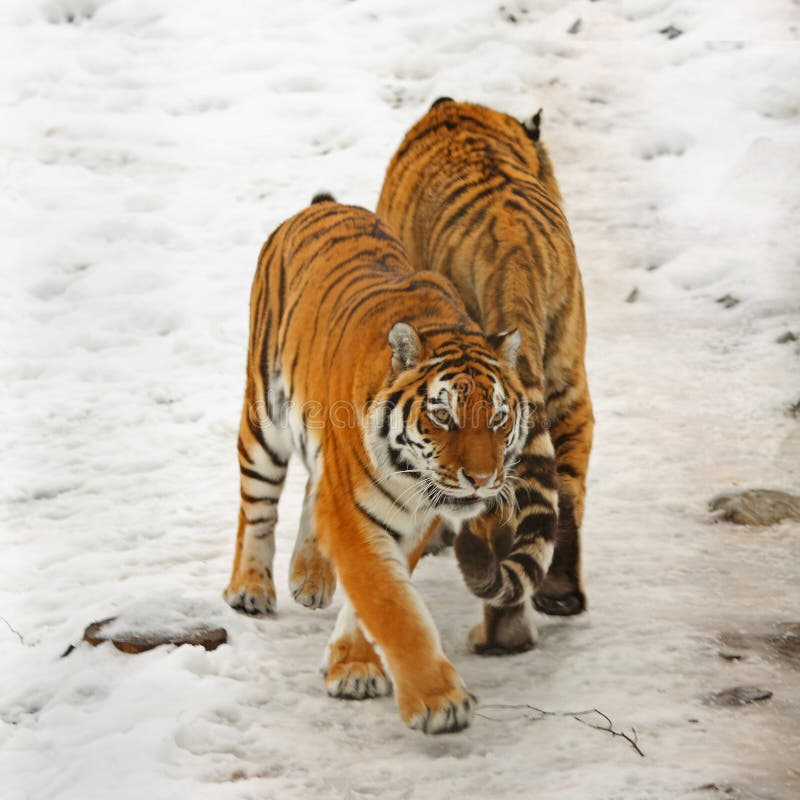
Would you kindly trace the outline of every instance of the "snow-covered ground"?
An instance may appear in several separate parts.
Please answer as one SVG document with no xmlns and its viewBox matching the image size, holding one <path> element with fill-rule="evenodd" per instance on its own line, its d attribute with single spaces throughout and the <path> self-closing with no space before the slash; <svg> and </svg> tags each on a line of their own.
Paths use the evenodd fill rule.
<svg viewBox="0 0 800 800">
<path fill-rule="evenodd" d="M 503 0 L 382 0 L 213 3 L 206 0 L 5 0 L 0 7 L 0 172 L 2 452 L 0 601 L 0 799 L 7 800 L 138 798 L 545 798 L 599 800 L 732 797 L 788 800 L 800 797 L 800 670 L 768 649 L 748 651 L 740 661 L 720 659 L 720 633 L 766 634 L 800 617 L 800 527 L 794 522 L 758 530 L 713 523 L 705 502 L 728 487 L 799 487 L 800 433 L 786 406 L 798 402 L 799 344 L 775 339 L 800 325 L 800 8 L 796 0 Z M 324 187 L 345 201 L 374 207 L 387 161 L 409 126 L 441 94 L 482 102 L 524 117 L 544 107 L 544 134 L 560 178 L 586 284 L 590 330 L 588 364 L 598 420 L 584 537 L 590 613 L 571 620 L 540 617 L 541 646 L 525 655 L 492 660 L 467 653 L 465 637 L 481 606 L 463 587 L 452 553 L 424 560 L 414 578 L 439 625 L 446 650 L 484 707 L 465 733 L 432 739 L 404 728 L 390 699 L 343 703 L 326 697 L 317 667 L 339 605 L 314 613 L 292 603 L 285 582 L 305 476 L 291 471 L 278 531 L 279 616 L 261 621 L 234 614 L 221 600 L 232 554 L 238 495 L 235 443 L 243 384 L 249 287 L 259 247 L 272 228 Z M 231 642 L 212 653 L 185 646 L 129 656 L 107 645 L 58 657 L 88 623 L 126 610 L 159 624 L 181 615 L 224 623 Z M 562 717 L 527 720 L 522 710 L 487 709 L 488 704 L 529 704 L 553 711 L 601 708 L 621 730 L 637 729 L 643 759 L 623 740 Z M 730 710 L 703 704 L 708 692 L 749 684 L 775 692 L 765 703 Z"/>
</svg>

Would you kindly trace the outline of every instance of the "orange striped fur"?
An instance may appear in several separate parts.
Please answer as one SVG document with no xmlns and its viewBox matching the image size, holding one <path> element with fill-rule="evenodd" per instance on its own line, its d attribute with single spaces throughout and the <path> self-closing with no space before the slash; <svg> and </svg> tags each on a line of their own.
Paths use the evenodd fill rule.
<svg viewBox="0 0 800 800">
<path fill-rule="evenodd" d="M 455 525 L 481 513 L 508 493 L 507 467 L 518 457 L 528 431 L 522 388 L 513 366 L 518 336 L 512 331 L 488 338 L 470 317 L 450 283 L 440 275 L 414 271 L 401 244 L 375 214 L 324 199 L 289 219 L 274 232 L 261 252 L 252 292 L 246 390 L 238 443 L 241 478 L 241 504 L 233 570 L 225 598 L 236 609 L 250 613 L 272 613 L 276 609 L 272 567 L 277 506 L 290 454 L 299 453 L 310 475 L 289 580 L 295 599 L 313 609 L 329 603 L 338 578 L 347 596 L 326 652 L 326 687 L 331 696 L 361 698 L 387 693 L 391 675 L 401 716 L 408 725 L 433 733 L 464 728 L 471 718 L 474 701 L 443 652 L 429 613 L 408 578 L 438 517 Z"/>
<path fill-rule="evenodd" d="M 540 113 L 527 124 L 488 108 L 441 98 L 407 134 L 389 165 L 377 210 L 398 234 L 416 268 L 434 271 L 452 280 L 474 320 L 485 330 L 519 329 L 522 340 L 518 368 L 528 402 L 536 412 L 524 451 L 516 470 L 516 512 L 510 527 L 491 514 L 475 521 L 456 539 L 456 551 L 469 588 L 489 602 L 483 623 L 471 633 L 472 648 L 485 653 L 529 648 L 535 640 L 527 598 L 535 592 L 535 606 L 549 614 L 571 614 L 583 611 L 586 603 L 581 573 L 580 537 L 588 462 L 592 441 L 593 417 L 584 362 L 586 332 L 583 291 L 573 243 L 550 159 L 539 137 Z"/>
</svg>

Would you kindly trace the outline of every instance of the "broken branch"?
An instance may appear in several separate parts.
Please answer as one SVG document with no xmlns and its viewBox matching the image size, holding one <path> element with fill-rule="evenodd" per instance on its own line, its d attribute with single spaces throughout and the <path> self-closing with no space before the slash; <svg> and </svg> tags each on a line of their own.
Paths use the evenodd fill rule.
<svg viewBox="0 0 800 800">
<path fill-rule="evenodd" d="M 529 704 L 492 704 L 480 706 L 482 711 L 494 709 L 503 710 L 523 711 L 521 717 L 497 717 L 478 712 L 476 716 L 493 721 L 507 721 L 520 718 L 532 721 L 537 721 L 549 716 L 558 717 L 569 717 L 591 728 L 609 733 L 616 737 L 620 737 L 627 741 L 641 757 L 646 757 L 638 743 L 638 735 L 635 728 L 631 728 L 632 736 L 623 731 L 615 729 L 613 722 L 608 715 L 596 708 L 580 711 L 568 711 L 562 712 L 545 710 Z M 604 720 L 605 724 L 595 724 L 582 718 L 591 714 L 596 714 Z"/>
</svg>

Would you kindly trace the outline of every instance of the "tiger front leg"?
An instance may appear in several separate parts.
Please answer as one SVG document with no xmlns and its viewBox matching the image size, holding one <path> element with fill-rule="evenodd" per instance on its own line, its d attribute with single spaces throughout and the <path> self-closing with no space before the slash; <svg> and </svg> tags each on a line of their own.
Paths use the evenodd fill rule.
<svg viewBox="0 0 800 800">
<path fill-rule="evenodd" d="M 361 699 L 389 694 L 391 690 L 391 681 L 372 643 L 367 639 L 350 602 L 346 600 L 337 619 L 336 626 L 326 649 L 322 667 L 329 696 L 349 699 Z M 408 554 L 409 573 L 413 572 L 427 546 L 441 525 L 437 517 L 424 535 Z"/>
<path fill-rule="evenodd" d="M 470 725 L 476 700 L 467 690 L 456 670 L 444 655 L 431 617 L 411 583 L 405 555 L 388 534 L 354 509 L 342 508 L 342 502 L 328 501 L 323 488 L 316 508 L 317 528 L 322 534 L 321 544 L 332 556 L 341 583 L 352 606 L 352 611 L 342 611 L 340 636 L 335 633 L 328 648 L 326 689 L 337 697 L 368 696 L 371 691 L 377 694 L 388 691 L 388 682 L 372 647 L 362 633 L 354 634 L 353 612 L 358 622 L 381 649 L 394 685 L 396 701 L 402 718 L 408 726 L 432 734 L 458 731 Z"/>
<path fill-rule="evenodd" d="M 334 631 L 326 648 L 322 668 L 325 679 L 326 690 L 330 696 L 346 699 L 362 699 L 388 695 L 391 690 L 391 682 L 375 649 L 367 639 L 358 622 L 357 616 L 350 602 L 346 600 L 339 614 Z"/>
<path fill-rule="evenodd" d="M 488 655 L 508 654 L 522 652 L 535 646 L 538 637 L 530 607 L 530 600 L 543 581 L 552 557 L 558 517 L 558 499 L 553 446 L 545 427 L 540 425 L 532 429 L 514 477 L 514 512 L 510 521 L 502 521 L 502 510 L 471 521 L 463 527 L 455 542 L 456 555 L 465 581 L 472 592 L 486 601 L 483 621 L 470 631 L 468 643 L 473 652 Z"/>
<path fill-rule="evenodd" d="M 289 573 L 290 591 L 296 602 L 308 608 L 319 609 L 327 607 L 333 598 L 337 582 L 335 570 L 331 561 L 319 548 L 314 527 L 314 509 L 318 489 L 310 479 L 306 487 L 298 534 L 292 556 Z"/>
<path fill-rule="evenodd" d="M 539 639 L 530 603 L 526 600 L 513 605 L 499 606 L 484 603 L 482 620 L 470 630 L 467 640 L 468 648 L 476 654 L 492 656 L 518 654 L 532 649 Z M 462 572 L 473 580 L 480 577 L 483 582 L 490 574 L 494 575 L 499 563 L 509 555 L 514 529 L 493 515 L 488 515 L 469 523 L 471 529 L 463 530 L 456 541 L 456 552 Z M 468 585 L 475 593 L 475 588 L 468 579 Z"/>
</svg>

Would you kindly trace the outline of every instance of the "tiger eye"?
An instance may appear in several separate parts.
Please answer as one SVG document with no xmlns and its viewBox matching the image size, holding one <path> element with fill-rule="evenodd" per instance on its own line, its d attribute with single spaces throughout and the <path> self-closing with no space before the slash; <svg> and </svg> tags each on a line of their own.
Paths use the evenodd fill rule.
<svg viewBox="0 0 800 800">
<path fill-rule="evenodd" d="M 494 419 L 490 421 L 490 425 L 495 429 L 500 429 L 506 427 L 509 420 L 509 414 L 503 414 L 497 415 Z"/>
<path fill-rule="evenodd" d="M 432 415 L 435 420 L 441 424 L 446 424 L 450 421 L 450 416 L 449 412 L 444 409 L 437 409 L 433 411 Z"/>
</svg>

